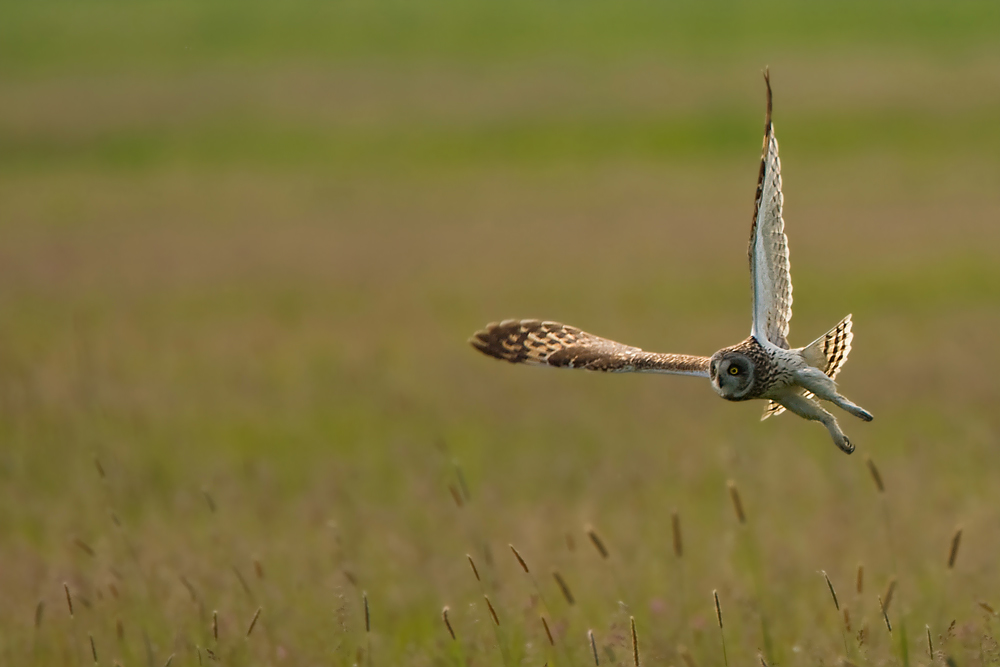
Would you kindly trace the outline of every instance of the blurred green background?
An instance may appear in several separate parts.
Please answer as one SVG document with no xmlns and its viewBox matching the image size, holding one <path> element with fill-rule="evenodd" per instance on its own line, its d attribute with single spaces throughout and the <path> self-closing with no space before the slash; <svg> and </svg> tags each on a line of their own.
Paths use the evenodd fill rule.
<svg viewBox="0 0 1000 667">
<path fill-rule="evenodd" d="M 978 602 L 1000 604 L 998 446 L 1000 283 L 1000 6 L 993 2 L 779 3 L 196 2 L 8 2 L 0 12 L 0 451 L 0 655 L 6 664 L 91 664 L 90 634 L 101 664 L 196 664 L 208 652 L 228 664 L 587 664 L 586 630 L 593 629 L 603 661 L 631 665 L 627 617 L 635 616 L 645 664 L 722 664 L 711 591 L 718 588 L 725 611 L 729 660 L 789 664 L 930 664 L 923 632 L 959 664 L 997 664 L 994 619 Z M 803 346 L 852 311 L 857 335 L 841 390 L 877 416 L 871 425 L 837 414 L 859 451 L 845 458 L 820 426 L 788 416 L 758 423 L 763 403 L 727 404 L 699 379 L 596 375 L 512 367 L 479 356 L 464 341 L 484 323 L 514 316 L 555 319 L 647 349 L 707 355 L 748 335 L 750 306 L 746 253 L 764 120 L 763 67 L 771 68 L 796 300 L 790 342 Z M 729 507 L 726 479 L 738 483 L 750 520 L 740 527 Z M 585 523 L 599 530 L 612 555 L 605 562 L 587 542 Z M 956 566 L 946 567 L 949 542 L 957 525 L 965 527 Z M 578 599 L 568 606 L 549 574 L 562 571 Z M 672 550 L 671 511 L 684 525 L 684 555 Z M 887 487 L 880 495 L 867 475 L 865 456 L 877 462 Z M 846 620 L 833 608 L 820 569 L 838 586 Z M 895 579 L 888 633 L 877 601 Z M 480 595 L 493 599 L 502 623 L 494 630 Z M 459 641 L 452 642 L 439 616 L 446 604 Z M 538 587 L 507 552 L 518 545 Z M 464 559 L 470 553 L 485 575 L 481 590 Z M 551 621 L 557 645 L 549 648 L 538 616 Z M 370 600 L 371 632 L 364 630 L 363 594 Z M 77 602 L 70 618 L 63 583 Z M 243 638 L 258 606 L 260 623 Z"/>
</svg>

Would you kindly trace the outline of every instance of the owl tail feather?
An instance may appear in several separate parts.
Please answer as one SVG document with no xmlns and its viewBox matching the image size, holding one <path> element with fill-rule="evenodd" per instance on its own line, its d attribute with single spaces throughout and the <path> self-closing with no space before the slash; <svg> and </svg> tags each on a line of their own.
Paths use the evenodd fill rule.
<svg viewBox="0 0 1000 667">
<path fill-rule="evenodd" d="M 850 314 L 825 334 L 803 348 L 802 353 L 807 363 L 824 371 L 831 379 L 835 378 L 846 362 L 851 349 L 851 345 L 853 338 L 851 314 Z M 763 413 L 762 420 L 772 416 L 781 414 L 786 408 L 771 400 Z M 812 397 L 807 391 L 806 396 Z"/>
<path fill-rule="evenodd" d="M 824 371 L 831 379 L 835 379 L 840 370 L 846 362 L 851 349 L 851 343 L 853 339 L 851 315 L 848 315 L 839 323 L 825 334 L 811 343 L 803 349 L 803 355 L 809 364 Z"/>
</svg>

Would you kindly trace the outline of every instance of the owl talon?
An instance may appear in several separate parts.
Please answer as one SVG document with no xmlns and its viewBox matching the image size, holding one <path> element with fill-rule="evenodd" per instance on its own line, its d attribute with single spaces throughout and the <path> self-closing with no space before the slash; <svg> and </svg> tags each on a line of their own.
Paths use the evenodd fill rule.
<svg viewBox="0 0 1000 667">
<path fill-rule="evenodd" d="M 845 435 L 842 442 L 836 442 L 837 446 L 845 453 L 849 455 L 855 451 L 855 447 Z"/>
</svg>

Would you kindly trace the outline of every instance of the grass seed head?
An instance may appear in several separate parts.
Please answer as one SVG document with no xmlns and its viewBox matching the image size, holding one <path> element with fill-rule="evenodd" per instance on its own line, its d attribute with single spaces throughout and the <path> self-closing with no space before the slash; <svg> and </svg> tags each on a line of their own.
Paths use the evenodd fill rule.
<svg viewBox="0 0 1000 667">
<path fill-rule="evenodd" d="M 890 633 L 892 632 L 892 628 L 887 614 L 887 610 L 885 605 L 882 600 L 881 596 L 878 596 L 879 605 L 882 612 L 883 618 L 887 628 Z"/>
<path fill-rule="evenodd" d="M 213 610 L 213 615 L 212 628 L 214 640 L 218 642 L 218 610 Z"/>
<path fill-rule="evenodd" d="M 589 629 L 587 634 L 590 645 L 591 648 L 595 666 L 599 665 L 599 660 L 598 653 L 596 645 L 595 637 L 592 629 Z"/>
<path fill-rule="evenodd" d="M 74 545 L 89 556 L 94 558 L 95 554 L 93 549 L 85 542 L 79 538 L 74 538 Z"/>
<path fill-rule="evenodd" d="M 925 625 L 926 636 L 927 648 L 928 657 L 933 660 L 934 655 L 933 650 L 933 646 L 931 634 L 928 623 L 928 625 Z"/>
<path fill-rule="evenodd" d="M 490 613 L 495 623 L 499 628 L 500 622 L 497 615 L 495 610 L 491 602 L 488 597 L 489 596 L 484 595 L 484 598 L 487 604 Z"/>
<path fill-rule="evenodd" d="M 591 541 L 603 559 L 607 559 L 609 557 L 609 553 L 600 537 L 592 525 L 587 525 L 585 529 Z"/>
<path fill-rule="evenodd" d="M 633 654 L 634 667 L 640 667 L 640 659 L 637 638 L 636 626 L 634 616 L 630 617 L 631 634 Z"/>
<path fill-rule="evenodd" d="M 93 661 L 95 665 L 99 662 L 97 654 L 95 642 L 92 634 L 88 634 L 91 649 L 92 653 Z"/>
<path fill-rule="evenodd" d="M 548 624 L 546 618 L 542 615 L 541 621 L 545 630 L 548 640 L 551 646 L 554 646 L 554 640 Z"/>
<path fill-rule="evenodd" d="M 509 544 L 510 548 L 518 562 L 526 574 L 531 574 L 528 567 L 516 548 L 515 548 L 513 544 Z"/>
<path fill-rule="evenodd" d="M 45 606 L 45 602 L 40 600 L 37 604 L 35 609 L 34 620 L 34 626 L 36 630 L 40 628 L 43 618 Z"/>
<path fill-rule="evenodd" d="M 262 607 L 258 607 L 250 623 L 247 631 L 245 637 L 249 638 L 257 622 L 262 610 Z"/>
<path fill-rule="evenodd" d="M 827 571 L 821 571 L 825 579 L 831 594 L 835 607 L 839 611 L 840 609 L 839 602 L 837 597 L 836 592 L 832 583 L 826 572 Z"/>
<path fill-rule="evenodd" d="M 363 595 L 364 612 L 366 633 L 370 631 L 370 613 L 368 600 L 366 591 Z"/>
<path fill-rule="evenodd" d="M 472 557 L 470 554 L 467 554 L 467 558 L 475 577 L 477 582 L 481 582 L 480 576 L 478 570 Z"/>
<path fill-rule="evenodd" d="M 264 580 L 264 571 L 261 563 L 259 559 L 254 558 L 253 563 L 256 577 L 260 580 Z"/>
<path fill-rule="evenodd" d="M 718 595 L 717 590 L 713 590 L 713 594 L 717 615 L 717 619 L 720 630 L 723 629 L 723 622 L 720 603 Z"/>
<path fill-rule="evenodd" d="M 994 609 L 991 605 L 984 601 L 979 601 L 977 605 L 993 617 L 997 614 Z"/>
<path fill-rule="evenodd" d="M 953 569 L 957 556 L 962 534 L 962 528 L 958 527 L 952 537 L 948 560 L 948 568 Z"/>
<path fill-rule="evenodd" d="M 121 618 L 116 618 L 116 637 L 120 642 L 124 640 L 124 629 L 123 622 Z"/>
<path fill-rule="evenodd" d="M 75 617 L 74 616 L 73 602 L 68 583 L 64 582 L 64 590 L 68 608 L 69 613 L 71 618 Z"/>
<path fill-rule="evenodd" d="M 856 581 L 856 591 L 858 595 L 861 595 L 863 591 L 864 573 L 864 566 L 860 562 L 857 568 Z"/>
<path fill-rule="evenodd" d="M 559 587 L 566 601 L 570 605 L 575 605 L 575 600 L 566 582 L 558 571 L 553 571 L 553 576 Z"/>
<path fill-rule="evenodd" d="M 888 611 L 892 601 L 897 582 L 895 577 L 891 577 L 887 584 L 886 589 L 882 598 L 884 601 L 883 608 Z"/>
<path fill-rule="evenodd" d="M 683 543 L 680 520 L 678 512 L 674 509 L 671 519 L 672 529 L 673 547 L 674 553 L 677 558 L 681 558 L 683 555 Z"/>
<path fill-rule="evenodd" d="M 445 625 L 453 641 L 456 641 L 456 636 L 452 626 L 449 619 L 449 606 L 444 606 L 442 610 L 442 618 Z"/>
<path fill-rule="evenodd" d="M 878 469 L 870 456 L 866 456 L 866 463 L 874 483 L 879 493 L 884 493 L 885 489 L 882 478 Z"/>
<path fill-rule="evenodd" d="M 735 514 L 740 524 L 746 524 L 746 517 L 740 494 L 737 486 L 734 480 L 729 480 L 727 483 L 731 500 Z"/>
</svg>

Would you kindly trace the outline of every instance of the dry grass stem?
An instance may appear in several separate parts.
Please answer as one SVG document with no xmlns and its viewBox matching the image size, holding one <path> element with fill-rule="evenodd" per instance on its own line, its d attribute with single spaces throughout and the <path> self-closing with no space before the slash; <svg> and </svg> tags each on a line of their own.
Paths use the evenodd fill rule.
<svg viewBox="0 0 1000 667">
<path fill-rule="evenodd" d="M 97 654 L 95 642 L 92 634 L 88 633 L 89 641 L 92 653 L 93 661 L 95 665 L 99 662 Z"/>
<path fill-rule="evenodd" d="M 262 610 L 262 607 L 258 607 L 250 623 L 247 631 L 245 637 L 249 638 L 257 622 Z"/>
<path fill-rule="evenodd" d="M 595 666 L 599 664 L 599 660 L 594 633 L 593 634 L 593 630 L 588 630 L 587 634 L 593 657 Z"/>
<path fill-rule="evenodd" d="M 366 633 L 370 631 L 370 613 L 368 600 L 366 592 L 363 595 L 364 612 Z"/>
<path fill-rule="evenodd" d="M 884 493 L 885 489 L 882 478 L 878 469 L 870 456 L 866 456 L 866 463 L 872 478 L 875 484 L 877 489 L 880 493 Z"/>
<path fill-rule="evenodd" d="M 453 641 L 456 640 L 456 636 L 452 626 L 449 619 L 449 606 L 444 606 L 442 610 L 442 618 L 445 625 Z"/>
<path fill-rule="evenodd" d="M 948 569 L 953 569 L 957 556 L 962 534 L 962 528 L 960 527 L 956 529 L 956 530 L 952 538 L 949 552 L 948 563 Z"/>
<path fill-rule="evenodd" d="M 529 568 L 528 567 L 516 548 L 515 548 L 513 544 L 508 544 L 515 557 L 525 573 L 530 574 Z"/>
<path fill-rule="evenodd" d="M 559 587 L 567 603 L 571 605 L 575 604 L 575 600 L 566 582 L 558 571 L 553 571 L 553 576 Z"/>
<path fill-rule="evenodd" d="M 477 581 L 481 583 L 481 579 L 474 561 L 471 555 L 467 553 L 467 558 L 475 577 Z"/>
<path fill-rule="evenodd" d="M 888 616 L 886 607 L 883 603 L 881 596 L 878 596 L 878 600 L 883 617 L 885 623 L 887 628 L 890 633 L 892 632 L 892 628 Z"/>
<path fill-rule="evenodd" d="M 729 480 L 727 483 L 728 488 L 735 514 L 740 524 L 746 524 L 746 517 L 743 505 L 739 491 L 735 481 Z"/>
<path fill-rule="evenodd" d="M 839 611 L 840 609 L 839 602 L 837 597 L 836 592 L 832 583 L 826 572 L 827 571 L 821 571 L 825 579 L 831 594 L 835 607 Z"/>
<path fill-rule="evenodd" d="M 676 510 L 672 512 L 671 523 L 672 527 L 673 547 L 674 553 L 677 558 L 681 558 L 683 555 L 683 544 L 680 520 L 678 512 Z"/>
<path fill-rule="evenodd" d="M 856 591 L 858 595 L 861 595 L 863 591 L 864 573 L 864 568 L 863 564 L 859 564 L 857 569 L 856 580 Z"/>
<path fill-rule="evenodd" d="M 554 646 L 554 640 L 547 621 L 545 617 L 541 616 L 541 621 L 545 630 L 548 640 L 551 646 Z"/>
<path fill-rule="evenodd" d="M 891 577 L 888 583 L 882 598 L 884 602 L 883 608 L 888 611 L 892 601 L 897 582 L 895 577 Z"/>
<path fill-rule="evenodd" d="M 72 597 L 70 591 L 68 584 L 64 582 L 64 590 L 68 608 L 71 618 L 74 617 L 74 613 Z"/>
<path fill-rule="evenodd" d="M 171 654 L 167 659 L 165 663 L 164 662 L 164 667 L 170 667 L 175 656 L 175 654 Z"/>
<path fill-rule="evenodd" d="M 591 541 L 603 559 L 607 559 L 609 557 L 609 553 L 600 537 L 596 531 L 592 526 L 588 525 L 585 529 Z"/>
<path fill-rule="evenodd" d="M 491 602 L 488 597 L 489 596 L 484 595 L 484 598 L 487 604 L 489 611 L 494 622 L 496 626 L 500 627 L 500 622 L 497 615 L 495 610 Z"/>
<path fill-rule="evenodd" d="M 636 626 L 634 616 L 630 618 L 631 634 L 633 654 L 634 667 L 640 667 L 640 659 L 637 638 Z"/>
</svg>

